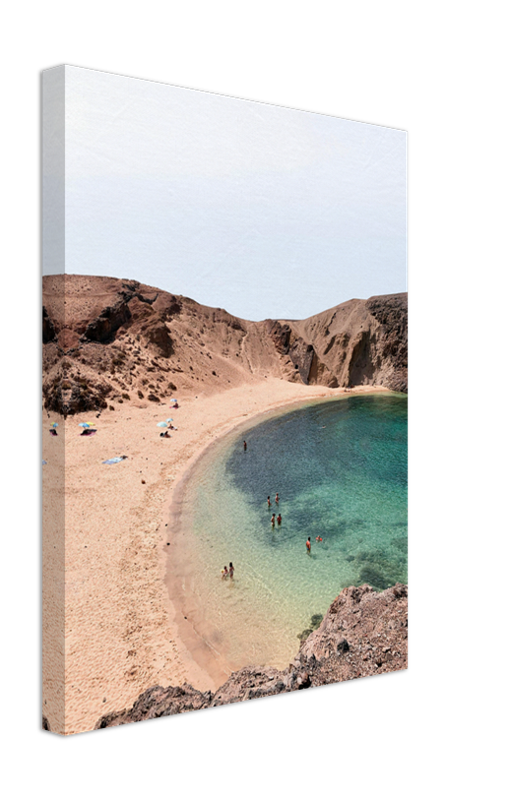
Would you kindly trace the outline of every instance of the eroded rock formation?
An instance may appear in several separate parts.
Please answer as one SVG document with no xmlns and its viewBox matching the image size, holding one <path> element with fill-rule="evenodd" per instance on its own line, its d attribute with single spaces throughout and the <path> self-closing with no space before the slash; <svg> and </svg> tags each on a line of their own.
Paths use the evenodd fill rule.
<svg viewBox="0 0 509 800">
<path fill-rule="evenodd" d="M 43 388 L 45 408 L 66 415 L 83 411 L 98 411 L 132 399 L 143 399 L 150 395 L 161 400 L 177 386 L 180 392 L 213 392 L 270 376 L 291 381 L 331 387 L 376 384 L 403 392 L 407 391 L 407 294 L 392 295 L 349 301 L 305 320 L 266 320 L 258 323 L 242 320 L 221 309 L 203 306 L 188 298 L 173 295 L 136 282 L 107 278 L 66 275 L 44 277 L 43 282 Z"/>
</svg>

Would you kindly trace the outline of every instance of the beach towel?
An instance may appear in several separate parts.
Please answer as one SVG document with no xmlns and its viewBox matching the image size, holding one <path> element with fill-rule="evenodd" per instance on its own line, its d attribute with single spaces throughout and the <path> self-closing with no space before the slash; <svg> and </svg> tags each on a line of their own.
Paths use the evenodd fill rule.
<svg viewBox="0 0 509 800">
<path fill-rule="evenodd" d="M 56 431 L 57 430 L 51 429 L 50 430 L 50 435 L 55 436 L 57 436 L 58 435 Z"/>
<path fill-rule="evenodd" d="M 79 435 L 82 436 L 91 436 L 97 433 L 98 432 L 94 429 L 86 429 Z"/>
<path fill-rule="evenodd" d="M 47 463 L 47 461 L 46 460 L 42 460 L 42 465 L 46 465 Z"/>
<path fill-rule="evenodd" d="M 104 464 L 113 464 L 118 463 L 122 461 L 127 457 L 123 456 L 121 457 L 117 457 L 101 462 Z"/>
</svg>

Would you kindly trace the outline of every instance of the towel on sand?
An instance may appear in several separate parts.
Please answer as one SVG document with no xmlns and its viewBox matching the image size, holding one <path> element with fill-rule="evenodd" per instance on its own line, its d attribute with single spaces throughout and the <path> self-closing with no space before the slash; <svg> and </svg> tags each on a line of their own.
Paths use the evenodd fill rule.
<svg viewBox="0 0 509 800">
<path fill-rule="evenodd" d="M 113 464 L 118 463 L 122 461 L 128 457 L 126 456 L 120 456 L 122 457 L 117 457 L 101 462 L 104 464 Z"/>
</svg>

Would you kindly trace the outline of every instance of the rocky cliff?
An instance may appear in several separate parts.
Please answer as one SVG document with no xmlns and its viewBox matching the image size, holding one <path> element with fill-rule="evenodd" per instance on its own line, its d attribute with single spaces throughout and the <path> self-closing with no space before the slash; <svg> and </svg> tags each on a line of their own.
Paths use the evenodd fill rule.
<svg viewBox="0 0 509 800">
<path fill-rule="evenodd" d="M 365 384 L 383 385 L 396 391 L 407 392 L 408 320 L 407 293 L 372 297 L 367 300 L 352 300 L 304 320 L 285 323 L 291 328 L 290 340 L 295 344 L 301 342 L 300 348 L 302 353 L 304 342 L 307 346 L 306 374 L 302 376 L 305 383 L 321 383 L 332 387 Z"/>
<path fill-rule="evenodd" d="M 178 687 L 153 687 L 144 692 L 131 708 L 102 717 L 95 728 L 103 728 L 257 698 L 264 697 L 407 668 L 407 642 L 408 636 L 407 585 L 397 584 L 379 593 L 367 585 L 345 588 L 331 605 L 319 627 L 304 640 L 295 658 L 284 671 L 268 667 L 248 667 L 233 673 L 217 692 L 198 692 L 188 684 Z"/>
<path fill-rule="evenodd" d="M 44 404 L 47 409 L 66 415 L 84 411 L 98 411 L 128 401 L 156 402 L 178 390 L 181 394 L 202 392 L 209 393 L 269 376 L 291 381 L 335 387 L 362 384 L 378 384 L 402 392 L 407 392 L 407 294 L 390 295 L 349 301 L 305 320 L 270 320 L 251 322 L 235 317 L 224 310 L 201 305 L 188 298 L 178 296 L 132 281 L 110 278 L 63 275 L 43 278 L 43 386 Z"/>
</svg>

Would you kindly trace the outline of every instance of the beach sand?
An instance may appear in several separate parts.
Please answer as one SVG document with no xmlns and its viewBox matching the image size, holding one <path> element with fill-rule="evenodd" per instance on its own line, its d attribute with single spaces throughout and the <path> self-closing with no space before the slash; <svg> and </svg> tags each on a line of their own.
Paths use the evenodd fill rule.
<svg viewBox="0 0 509 800">
<path fill-rule="evenodd" d="M 43 412 L 43 480 L 44 506 L 43 577 L 45 594 L 43 620 L 43 710 L 52 730 L 68 734 L 92 730 L 100 717 L 131 705 L 148 687 L 189 684 L 200 690 L 215 689 L 226 679 L 218 659 L 211 658 L 180 615 L 176 595 L 170 596 L 167 569 L 171 561 L 171 506 L 175 488 L 206 447 L 217 438 L 264 411 L 310 399 L 342 396 L 346 390 L 297 384 L 270 377 L 212 395 L 177 395 L 180 407 L 173 412 L 169 403 L 127 402 L 101 414 L 97 420 L 94 412 L 64 419 Z M 172 416 L 178 430 L 170 431 L 171 439 L 161 438 L 157 422 Z M 98 434 L 88 437 L 80 436 L 79 422 L 97 422 Z M 110 466 L 102 463 L 105 459 L 127 454 L 127 460 Z M 361 386 L 349 393 L 384 391 L 383 387 Z M 51 437 L 48 431 L 50 421 L 58 422 L 58 437 Z M 65 695 L 60 694 L 65 661 Z M 62 575 L 65 562 L 65 601 Z M 65 638 L 62 632 L 65 612 Z"/>
</svg>

